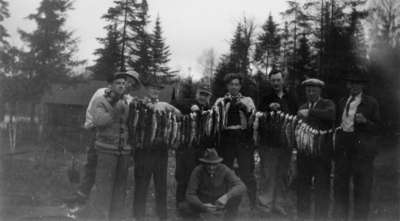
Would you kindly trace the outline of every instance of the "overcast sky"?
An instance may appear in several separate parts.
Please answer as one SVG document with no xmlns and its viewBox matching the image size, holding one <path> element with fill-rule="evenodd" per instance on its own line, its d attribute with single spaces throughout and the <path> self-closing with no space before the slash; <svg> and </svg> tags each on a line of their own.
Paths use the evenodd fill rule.
<svg viewBox="0 0 400 221">
<path fill-rule="evenodd" d="M 280 13 L 286 8 L 286 0 L 148 0 L 151 19 L 153 23 L 158 13 L 160 15 L 162 26 L 164 30 L 164 35 L 172 53 L 170 65 L 175 69 L 179 69 L 183 72 L 188 72 L 189 66 L 192 69 L 191 74 L 196 78 L 201 76 L 197 73 L 200 71 L 197 62 L 198 58 L 205 49 L 213 48 L 218 55 L 225 53 L 228 48 L 230 39 L 237 23 L 244 15 L 253 19 L 258 27 L 262 25 L 270 13 L 274 16 L 277 21 L 281 19 Z M 114 2 L 111 0 L 74 0 L 74 10 L 69 13 L 67 28 L 74 31 L 76 37 L 80 38 L 79 47 L 78 58 L 88 60 L 88 65 L 93 64 L 94 57 L 93 52 L 99 45 L 95 38 L 105 36 L 103 28 L 105 24 L 101 17 Z M 9 0 L 10 6 L 11 17 L 5 21 L 5 25 L 12 37 L 11 43 L 21 46 L 17 29 L 30 30 L 35 28 L 34 23 L 24 18 L 29 14 L 35 12 L 41 0 Z"/>
</svg>

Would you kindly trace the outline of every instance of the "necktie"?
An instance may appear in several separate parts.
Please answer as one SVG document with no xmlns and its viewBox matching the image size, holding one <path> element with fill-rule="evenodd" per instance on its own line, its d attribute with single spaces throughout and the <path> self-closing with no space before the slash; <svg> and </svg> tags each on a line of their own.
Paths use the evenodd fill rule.
<svg viewBox="0 0 400 221">
<path fill-rule="evenodd" d="M 355 100 L 355 96 L 351 96 L 350 100 L 349 101 L 346 106 L 345 111 L 346 109 L 346 116 L 350 115 L 349 114 L 349 112 L 350 104 Z"/>
</svg>

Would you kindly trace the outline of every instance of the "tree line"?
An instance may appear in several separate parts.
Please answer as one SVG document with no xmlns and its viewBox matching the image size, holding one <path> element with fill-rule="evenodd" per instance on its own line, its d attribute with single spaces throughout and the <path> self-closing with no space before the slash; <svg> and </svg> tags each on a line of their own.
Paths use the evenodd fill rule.
<svg viewBox="0 0 400 221">
<path fill-rule="evenodd" d="M 212 86 L 215 97 L 222 96 L 225 92 L 223 81 L 225 74 L 232 72 L 239 72 L 245 76 L 243 93 L 254 98 L 257 104 L 261 97 L 270 91 L 267 80 L 267 75 L 271 69 L 280 69 L 286 75 L 287 87 L 295 93 L 301 101 L 304 96 L 299 86 L 300 82 L 309 77 L 316 77 L 326 81 L 325 95 L 337 101 L 341 97 L 346 95 L 346 90 L 344 77 L 352 71 L 354 65 L 363 65 L 367 68 L 370 81 L 368 92 L 377 98 L 380 104 L 385 128 L 393 131 L 400 126 L 400 118 L 398 114 L 400 106 L 400 77 L 400 3 L 395 0 L 348 0 L 344 1 L 336 0 L 312 0 L 302 1 L 288 0 L 287 9 L 281 13 L 282 19 L 281 23 L 276 22 L 272 15 L 268 15 L 266 20 L 259 30 L 252 20 L 245 17 L 238 22 L 230 42 L 230 51 L 222 55 L 216 66 Z"/>
<path fill-rule="evenodd" d="M 36 25 L 36 29 L 30 32 L 19 30 L 19 36 L 23 43 L 23 47 L 18 48 L 8 42 L 10 36 L 3 24 L 4 20 L 10 17 L 9 2 L 5 0 L 0 0 L 0 100 L 3 104 L 7 103 L 14 105 L 18 102 L 25 102 L 33 105 L 31 116 L 34 116 L 34 106 L 39 103 L 42 96 L 50 89 L 51 85 L 58 83 L 67 84 L 73 84 L 83 80 L 76 70 L 86 64 L 86 60 L 79 60 L 75 58 L 78 47 L 78 40 L 71 31 L 67 30 L 65 26 L 68 12 L 73 9 L 73 0 L 42 0 L 35 12 L 27 16 L 27 19 L 33 21 Z M 170 54 L 169 48 L 164 39 L 160 17 L 156 18 L 153 30 L 149 31 L 150 16 L 148 14 L 148 4 L 146 0 L 116 0 L 102 17 L 108 23 L 104 28 L 106 36 L 98 39 L 101 47 L 95 50 L 96 59 L 94 65 L 88 68 L 92 73 L 92 78 L 98 80 L 108 80 L 114 72 L 122 70 L 134 70 L 140 74 L 140 78 L 144 84 L 155 77 L 165 81 L 169 81 L 174 78 L 174 74 L 170 69 L 168 65 Z"/>
<path fill-rule="evenodd" d="M 281 69 L 286 75 L 288 87 L 302 97 L 299 83 L 307 77 L 319 77 L 327 83 L 325 94 L 335 100 L 346 94 L 343 78 L 355 64 L 365 65 L 368 69 L 371 82 L 368 89 L 371 94 L 378 98 L 381 108 L 384 124 L 391 129 L 398 128 L 400 119 L 398 114 L 400 106 L 399 76 L 400 64 L 400 3 L 396 0 L 288 0 L 286 9 L 281 13 L 282 19 L 277 19 L 266 13 L 266 20 L 260 29 L 252 20 L 245 17 L 238 22 L 230 41 L 229 51 L 223 55 L 215 62 L 215 54 L 211 49 L 202 61 L 207 79 L 202 81 L 211 84 L 215 97 L 222 96 L 225 92 L 223 77 L 230 72 L 241 72 L 245 77 L 243 92 L 251 96 L 258 102 L 261 96 L 269 91 L 267 73 L 273 69 Z M 19 30 L 20 38 L 25 44 L 21 49 L 8 43 L 9 36 L 6 29 L 2 24 L 10 15 L 7 0 L 0 0 L 0 98 L 2 102 L 24 101 L 37 103 L 53 83 L 73 83 L 81 78 L 74 75 L 75 67 L 83 65 L 85 61 L 75 59 L 77 48 L 77 40 L 72 32 L 65 28 L 68 12 L 74 8 L 71 0 L 42 0 L 36 11 L 26 18 L 36 23 L 36 29 L 30 32 Z M 106 21 L 105 36 L 97 39 L 102 46 L 95 50 L 96 59 L 94 65 L 89 67 L 94 79 L 107 80 L 114 71 L 131 69 L 139 72 L 141 80 L 145 83 L 155 78 L 170 82 L 177 77 L 168 65 L 171 53 L 165 41 L 159 15 L 155 20 L 155 25 L 150 28 L 150 17 L 148 13 L 148 4 L 146 0 L 115 0 L 112 5 L 101 18 Z M 194 96 L 193 87 L 198 83 L 186 78 L 182 83 L 182 93 L 184 97 Z"/>
</svg>

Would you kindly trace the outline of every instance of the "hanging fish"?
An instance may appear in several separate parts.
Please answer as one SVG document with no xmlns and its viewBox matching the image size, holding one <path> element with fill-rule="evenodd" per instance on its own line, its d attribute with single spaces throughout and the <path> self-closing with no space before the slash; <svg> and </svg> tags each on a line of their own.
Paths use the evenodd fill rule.
<svg viewBox="0 0 400 221">
<path fill-rule="evenodd" d="M 259 134 L 258 134 L 260 123 L 260 119 L 263 115 L 263 113 L 259 112 L 258 111 L 255 115 L 255 119 L 253 123 L 253 140 L 255 145 L 258 145 L 259 143 Z"/>
</svg>

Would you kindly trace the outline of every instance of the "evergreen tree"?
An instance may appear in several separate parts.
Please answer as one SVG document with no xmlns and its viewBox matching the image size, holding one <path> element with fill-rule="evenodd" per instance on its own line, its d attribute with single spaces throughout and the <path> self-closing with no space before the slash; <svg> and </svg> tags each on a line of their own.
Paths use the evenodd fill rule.
<svg viewBox="0 0 400 221">
<path fill-rule="evenodd" d="M 8 45 L 8 41 L 5 39 L 10 36 L 9 35 L 6 29 L 2 24 L 2 22 L 10 16 L 8 6 L 9 5 L 7 1 L 3 0 L 0 0 L 0 47 L 3 48 Z"/>
<path fill-rule="evenodd" d="M 269 67 L 278 65 L 280 55 L 281 39 L 280 35 L 278 33 L 278 25 L 274 21 L 272 15 L 269 15 L 268 19 L 262 27 L 262 33 L 258 36 L 258 40 L 256 45 L 255 56 L 255 60 L 263 64 L 267 71 Z"/>
<path fill-rule="evenodd" d="M 103 44 L 103 48 L 97 49 L 94 54 L 98 56 L 95 65 L 90 68 L 94 74 L 94 79 L 101 80 L 109 80 L 115 72 L 121 69 L 121 55 L 120 34 L 118 31 L 116 23 L 113 25 L 108 25 L 106 28 L 108 33 L 106 38 L 99 38 L 98 40 Z"/>
<path fill-rule="evenodd" d="M 221 56 L 221 60 L 217 66 L 216 71 L 215 77 L 213 82 L 212 87 L 213 92 L 216 97 L 223 96 L 226 92 L 225 84 L 223 80 L 226 74 L 231 73 L 238 73 L 242 74 L 243 79 L 242 86 L 242 92 L 247 96 L 251 96 L 255 99 L 257 92 L 256 84 L 251 78 L 249 73 L 250 57 L 251 48 L 253 45 L 253 39 L 254 31 L 255 27 L 253 23 L 245 18 L 240 22 L 239 22 L 236 28 L 233 39 L 231 41 L 229 54 Z"/>
<path fill-rule="evenodd" d="M 27 99 L 33 102 L 37 101 L 45 91 L 52 83 L 59 82 L 64 82 L 68 81 L 72 73 L 73 68 L 83 63 L 83 61 L 78 61 L 74 60 L 74 56 L 77 49 L 76 39 L 73 38 L 73 33 L 64 28 L 66 20 L 66 13 L 73 8 L 71 0 L 42 0 L 36 13 L 30 14 L 27 18 L 36 22 L 37 28 L 30 33 L 20 30 L 21 39 L 25 42 L 29 50 L 21 55 L 22 71 L 30 84 L 26 89 Z"/>
<path fill-rule="evenodd" d="M 146 0 L 142 0 L 142 3 L 135 3 L 136 11 L 136 19 L 128 21 L 128 26 L 136 35 L 132 36 L 131 41 L 135 42 L 135 46 L 130 49 L 130 57 L 132 58 L 128 63 L 129 67 L 133 68 L 137 72 L 139 73 L 141 81 L 145 83 L 151 80 L 153 78 L 151 70 L 152 64 L 151 43 L 151 35 L 146 31 L 146 27 L 149 22 L 148 5 Z"/>
<path fill-rule="evenodd" d="M 160 19 L 161 18 L 157 17 L 152 37 L 151 51 L 152 53 L 152 74 L 162 78 L 165 78 L 165 80 L 169 80 L 172 76 L 170 72 L 170 68 L 168 67 L 168 63 L 171 59 L 169 58 L 171 54 L 169 50 L 169 46 L 167 46 L 164 39 L 163 39 Z"/>
<path fill-rule="evenodd" d="M 312 64 L 311 51 L 309 41 L 307 36 L 304 32 L 300 37 L 299 42 L 299 47 L 296 52 L 297 56 L 296 61 L 296 65 L 298 73 L 297 78 L 301 81 L 308 77 L 315 77 L 315 74 L 313 70 Z"/>
</svg>

